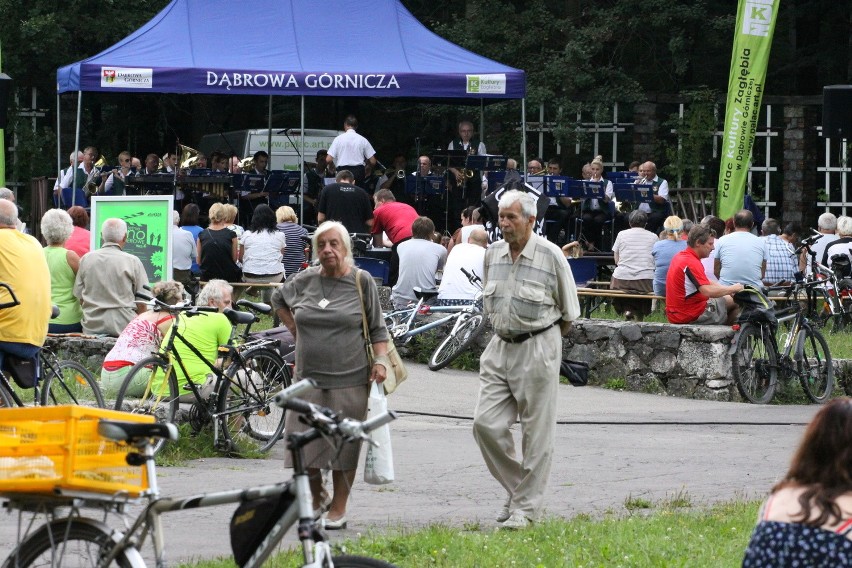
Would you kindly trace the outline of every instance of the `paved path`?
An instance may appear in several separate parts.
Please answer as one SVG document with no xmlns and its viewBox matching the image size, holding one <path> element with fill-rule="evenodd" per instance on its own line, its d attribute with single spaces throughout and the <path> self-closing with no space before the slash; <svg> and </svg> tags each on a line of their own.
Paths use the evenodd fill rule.
<svg viewBox="0 0 852 568">
<path fill-rule="evenodd" d="M 659 500 L 682 492 L 696 505 L 742 497 L 760 498 L 784 471 L 804 427 L 819 406 L 767 406 L 690 400 L 601 389 L 564 386 L 559 391 L 557 445 L 547 498 L 549 514 L 568 517 L 581 513 L 621 512 L 628 496 Z M 334 539 L 352 537 L 368 532 L 438 523 L 457 525 L 479 522 L 483 528 L 497 526 L 493 519 L 505 496 L 487 471 L 470 432 L 478 384 L 476 374 L 449 370 L 433 373 L 424 366 L 410 365 L 411 376 L 389 400 L 390 407 L 402 415 L 392 426 L 397 482 L 383 487 L 363 484 L 360 470 L 349 509 L 350 529 L 334 533 Z M 286 475 L 282 466 L 284 447 L 278 443 L 268 460 L 245 460 L 221 458 L 194 461 L 186 467 L 159 469 L 164 495 L 182 495 L 279 481 Z M 234 508 L 229 506 L 169 514 L 165 518 L 170 561 L 226 555 L 230 552 L 227 525 Z M 0 526 L 0 558 L 5 557 L 14 538 L 12 517 L 4 516 Z M 291 533 L 286 542 L 296 542 Z"/>
</svg>

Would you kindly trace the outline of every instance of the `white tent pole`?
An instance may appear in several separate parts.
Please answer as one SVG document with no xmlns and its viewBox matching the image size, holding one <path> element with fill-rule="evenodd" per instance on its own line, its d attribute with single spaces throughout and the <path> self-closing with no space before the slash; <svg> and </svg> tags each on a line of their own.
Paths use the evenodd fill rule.
<svg viewBox="0 0 852 568">
<path fill-rule="evenodd" d="M 300 137 L 301 154 L 300 167 L 300 185 L 301 189 L 300 202 L 300 213 L 299 218 L 304 225 L 304 195 L 307 188 L 304 187 L 305 181 L 305 162 L 304 157 L 305 145 L 305 98 L 302 94 L 301 99 Z"/>
<path fill-rule="evenodd" d="M 82 105 L 82 91 L 78 91 L 78 99 L 76 123 L 74 153 L 75 157 L 73 166 L 72 181 L 72 195 L 71 204 L 72 206 L 76 205 L 77 171 L 78 165 L 77 158 L 79 153 L 81 121 Z"/>
<path fill-rule="evenodd" d="M 528 180 L 527 165 L 528 161 L 527 156 L 527 141 L 526 122 L 525 118 L 526 114 L 525 107 L 525 98 L 522 98 L 521 103 L 522 101 L 522 146 L 523 164 L 518 166 L 524 171 L 524 181 L 527 182 Z"/>
<path fill-rule="evenodd" d="M 56 113 L 57 112 L 56 118 L 57 146 L 57 183 L 61 182 L 62 161 L 61 156 L 61 130 L 60 107 L 60 95 L 57 91 Z"/>
<path fill-rule="evenodd" d="M 267 145 L 269 156 L 267 167 L 267 171 L 272 169 L 272 132 L 271 128 L 272 120 L 272 101 L 273 103 L 272 95 L 269 95 L 268 104 L 268 112 Z"/>
</svg>

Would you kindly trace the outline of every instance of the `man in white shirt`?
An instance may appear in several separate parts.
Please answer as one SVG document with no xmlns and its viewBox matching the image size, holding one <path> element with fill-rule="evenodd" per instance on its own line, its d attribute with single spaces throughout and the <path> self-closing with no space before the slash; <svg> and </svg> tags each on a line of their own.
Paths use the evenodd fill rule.
<svg viewBox="0 0 852 568">
<path fill-rule="evenodd" d="M 827 259 L 824 258 L 825 251 L 830 244 L 839 238 L 836 233 L 838 219 L 834 214 L 827 212 L 820 215 L 817 229 L 823 236 L 811 246 L 811 250 L 815 255 L 816 260 L 827 266 Z M 806 265 L 807 275 L 811 274 L 810 260 L 808 257 Z"/>
<path fill-rule="evenodd" d="M 173 279 L 181 283 L 186 287 L 190 286 L 191 282 L 191 267 L 196 258 L 196 246 L 195 239 L 192 233 L 179 227 L 180 215 L 177 211 L 172 211 L 173 224 L 171 228 L 171 236 Z"/>
<path fill-rule="evenodd" d="M 326 159 L 329 164 L 333 164 L 337 171 L 348 170 L 355 176 L 355 185 L 369 191 L 364 185 L 366 171 L 364 166 L 365 162 L 369 162 L 371 166 L 376 167 L 375 151 L 368 140 L 356 132 L 359 123 L 354 115 L 348 115 L 344 122 L 344 133 L 336 137 L 328 149 Z"/>
<path fill-rule="evenodd" d="M 438 300 L 440 305 L 463 305 L 472 302 L 481 290 L 478 286 L 471 283 L 461 270 L 462 268 L 481 277 L 483 276 L 484 261 L 488 238 L 484 228 L 476 228 L 471 233 L 467 242 L 454 245 L 445 264 L 439 290 Z"/>
<path fill-rule="evenodd" d="M 473 176 L 468 179 L 462 170 L 454 168 L 449 168 L 456 178 L 459 203 L 459 209 L 472 205 L 478 206 L 481 200 L 482 194 L 487 188 L 487 176 L 481 172 L 475 171 Z M 450 142 L 447 147 L 448 150 L 465 150 L 468 155 L 483 155 L 487 154 L 485 144 L 474 136 L 474 126 L 472 122 L 467 120 L 461 120 L 458 125 L 458 132 L 459 136 Z"/>
<path fill-rule="evenodd" d="M 405 307 L 410 303 L 416 302 L 416 298 L 413 288 L 431 289 L 435 288 L 437 271 L 443 268 L 447 258 L 447 249 L 431 240 L 435 230 L 434 223 L 427 217 L 420 217 L 412 223 L 412 238 L 400 244 L 397 249 L 399 257 L 399 276 L 396 284 L 392 289 L 391 299 L 395 308 L 400 309 Z"/>
<path fill-rule="evenodd" d="M 667 181 L 657 175 L 657 168 L 654 162 L 647 161 L 639 166 L 639 176 L 636 183 L 649 183 L 653 185 L 653 203 L 643 203 L 639 204 L 639 210 L 643 211 L 649 214 L 647 229 L 652 232 L 659 233 L 662 227 L 665 218 L 671 214 L 669 203 L 669 187 Z"/>
</svg>

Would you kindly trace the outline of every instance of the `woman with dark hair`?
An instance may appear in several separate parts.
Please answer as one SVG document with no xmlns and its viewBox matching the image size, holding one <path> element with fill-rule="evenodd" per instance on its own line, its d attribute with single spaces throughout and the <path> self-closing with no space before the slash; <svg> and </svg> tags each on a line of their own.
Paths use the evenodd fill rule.
<svg viewBox="0 0 852 568">
<path fill-rule="evenodd" d="M 790 566 L 847 566 L 852 555 L 852 399 L 840 398 L 831 401 L 818 412 L 807 428 L 785 477 L 773 487 L 771 493 L 759 512 L 758 522 L 746 551 L 742 566 L 748 568 Z"/>
<path fill-rule="evenodd" d="M 91 234 L 88 229 L 89 223 L 89 216 L 84 207 L 78 206 L 73 206 L 67 211 L 71 218 L 73 226 L 72 234 L 65 243 L 65 248 L 74 252 L 80 257 L 90 251 Z"/>
<path fill-rule="evenodd" d="M 243 264 L 243 281 L 249 283 L 280 283 L 285 275 L 283 256 L 286 246 L 286 238 L 285 234 L 277 230 L 276 216 L 272 209 L 266 204 L 260 204 L 254 210 L 249 228 L 239 239 L 239 257 Z M 268 303 L 271 297 L 272 289 L 265 286 L 261 294 L 263 301 Z"/>
<path fill-rule="evenodd" d="M 448 253 L 451 251 L 454 245 L 467 241 L 463 239 L 463 229 L 476 223 L 473 217 L 477 207 L 473 206 L 467 206 L 461 213 L 460 221 L 462 226 L 455 230 L 447 246 Z M 466 235 L 469 236 L 469 230 Z"/>
<path fill-rule="evenodd" d="M 199 234 L 204 230 L 199 224 L 200 209 L 196 203 L 188 203 L 183 208 L 180 221 L 180 227 L 192 234 L 197 246 Z M 192 274 L 198 274 L 200 270 L 197 260 L 193 260 L 191 268 Z"/>
</svg>

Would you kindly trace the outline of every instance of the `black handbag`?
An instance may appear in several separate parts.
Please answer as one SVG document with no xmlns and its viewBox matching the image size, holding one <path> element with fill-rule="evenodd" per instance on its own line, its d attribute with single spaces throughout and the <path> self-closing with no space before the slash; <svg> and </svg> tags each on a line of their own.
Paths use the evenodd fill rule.
<svg viewBox="0 0 852 568">
<path fill-rule="evenodd" d="M 571 385 L 576 387 L 585 386 L 588 384 L 589 365 L 584 362 L 573 361 L 568 359 L 563 359 L 560 366 L 560 375 L 566 377 L 569 381 Z"/>
<path fill-rule="evenodd" d="M 3 370 L 6 374 L 10 375 L 18 386 L 25 389 L 34 388 L 36 383 L 39 372 L 39 359 L 38 355 L 25 359 L 8 354 L 6 354 L 4 358 Z"/>
</svg>

